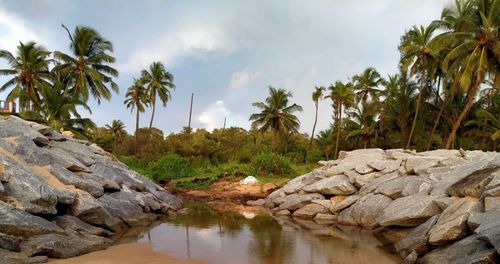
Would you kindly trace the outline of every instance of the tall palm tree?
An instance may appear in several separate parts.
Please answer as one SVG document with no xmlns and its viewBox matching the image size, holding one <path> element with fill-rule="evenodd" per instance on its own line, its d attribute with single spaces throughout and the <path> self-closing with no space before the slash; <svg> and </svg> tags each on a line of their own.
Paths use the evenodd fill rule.
<svg viewBox="0 0 500 264">
<path fill-rule="evenodd" d="M 109 65 L 115 62 L 115 58 L 107 53 L 113 51 L 113 47 L 111 42 L 105 39 L 95 30 L 89 27 L 85 27 L 77 26 L 72 34 L 64 25 L 62 25 L 69 35 L 71 55 L 58 51 L 54 51 L 54 57 L 58 62 L 54 68 L 55 75 L 61 73 L 70 77 L 71 85 L 67 87 L 65 93 L 75 96 L 81 97 L 83 101 L 88 101 L 90 93 L 99 104 L 102 99 L 110 100 L 111 96 L 111 92 L 109 87 L 115 92 L 119 91 L 117 84 L 113 81 L 113 77 L 118 77 L 118 71 Z"/>
<path fill-rule="evenodd" d="M 376 117 L 379 110 L 380 103 L 374 102 L 362 102 L 361 105 L 357 105 L 354 111 L 349 112 L 348 114 L 351 119 L 345 119 L 348 126 L 352 126 L 354 128 L 347 136 L 347 138 L 356 137 L 361 138 L 363 145 L 365 149 L 370 145 L 370 141 L 375 134 L 375 130 L 377 125 Z"/>
<path fill-rule="evenodd" d="M 251 105 L 261 109 L 261 112 L 252 114 L 249 119 L 255 127 L 259 127 L 259 132 L 272 131 L 274 136 L 275 151 L 278 147 L 278 140 L 283 140 L 286 134 L 291 133 L 298 133 L 298 129 L 300 128 L 300 122 L 293 112 L 302 111 L 302 107 L 296 104 L 289 105 L 289 100 L 292 96 L 292 93 L 282 89 L 277 89 L 270 86 L 269 89 L 269 95 L 264 102 L 256 102 Z"/>
<path fill-rule="evenodd" d="M 149 103 L 153 106 L 149 128 L 151 130 L 155 113 L 156 105 L 156 101 L 158 97 L 161 102 L 165 108 L 167 103 L 171 97 L 171 90 L 176 88 L 173 82 L 174 78 L 172 74 L 165 69 L 164 65 L 160 62 L 153 62 L 149 67 L 149 71 L 145 69 L 142 72 L 141 76 L 142 81 L 146 87 L 147 98 Z"/>
<path fill-rule="evenodd" d="M 314 138 L 315 129 L 317 124 L 318 113 L 319 101 L 323 99 L 323 93 L 325 90 L 325 88 L 321 86 L 321 87 L 316 86 L 314 91 L 312 94 L 312 99 L 315 105 L 315 118 L 309 144 L 309 149 L 311 149 L 313 140 Z"/>
<path fill-rule="evenodd" d="M 446 142 L 446 148 L 450 148 L 455 140 L 457 131 L 466 116 L 470 110 L 477 96 L 481 85 L 489 75 L 493 79 L 494 87 L 500 87 L 500 73 L 499 69 L 500 65 L 500 37 L 499 33 L 500 21 L 500 0 L 470 0 L 471 10 L 461 21 L 467 21 L 459 28 L 450 28 L 445 32 L 438 36 L 437 40 L 445 46 L 450 49 L 443 61 L 443 69 L 448 72 L 448 78 L 453 77 L 453 82 L 451 88 L 454 93 L 459 92 L 467 94 L 467 101 L 459 116 L 455 119 L 452 126 L 452 130 Z M 451 15 L 442 18 L 445 22 L 451 18 L 455 14 L 459 14 L 459 4 L 449 10 L 455 9 L 455 11 L 450 11 Z"/>
<path fill-rule="evenodd" d="M 363 71 L 363 73 L 353 76 L 352 81 L 353 81 L 355 90 L 359 97 L 359 101 L 366 102 L 369 97 L 373 100 L 377 101 L 379 99 L 379 95 L 380 91 L 377 87 L 385 82 L 381 77 L 379 73 L 375 68 L 369 67 Z"/>
<path fill-rule="evenodd" d="M 0 87 L 0 92 L 2 92 L 13 86 L 15 87 L 10 92 L 8 96 L 8 100 L 12 100 L 19 99 L 20 112 L 27 110 L 31 110 L 32 105 L 40 102 L 40 90 L 45 86 L 50 86 L 50 81 L 52 77 L 49 72 L 49 65 L 51 61 L 49 58 L 50 53 L 34 42 L 24 43 L 20 42 L 15 56 L 7 50 L 0 50 L 0 57 L 6 60 L 10 67 L 10 69 L 0 69 L 0 75 L 14 75 L 12 79 L 8 80 L 5 84 Z"/>
<path fill-rule="evenodd" d="M 476 111 L 476 120 L 471 120 L 466 123 L 465 126 L 475 126 L 481 128 L 481 130 L 477 129 L 473 130 L 477 133 L 487 134 L 488 137 L 493 141 L 493 145 L 491 150 L 496 151 L 497 142 L 500 137 L 500 117 L 496 117 L 491 113 L 484 109 L 480 109 Z"/>
<path fill-rule="evenodd" d="M 330 95 L 326 96 L 331 99 L 333 104 L 332 104 L 335 110 L 335 115 L 336 117 L 335 124 L 337 128 L 336 135 L 335 153 L 334 154 L 336 159 L 338 156 L 339 146 L 341 131 L 341 124 L 343 109 L 343 107 L 347 108 L 355 105 L 355 98 L 356 98 L 353 87 L 352 83 L 345 84 L 340 81 L 336 81 L 335 85 L 331 85 L 328 89 L 330 90 Z"/>
<path fill-rule="evenodd" d="M 328 129 L 320 131 L 316 138 L 317 141 L 324 154 L 326 159 L 328 160 L 330 159 L 330 155 L 333 147 L 333 141 L 334 141 L 333 137 L 333 133 L 331 128 Z"/>
<path fill-rule="evenodd" d="M 407 150 L 410 146 L 418 118 L 422 100 L 422 96 L 426 78 L 433 77 L 431 76 L 425 76 L 435 72 L 432 70 L 436 63 L 437 55 L 431 44 L 433 34 L 436 29 L 436 25 L 432 23 L 426 27 L 422 26 L 419 27 L 415 26 L 403 36 L 400 48 L 401 54 L 401 60 L 402 68 L 405 73 L 410 69 L 410 75 L 418 74 L 420 79 L 419 93 L 417 99 L 415 115 L 414 114 L 411 130 L 405 147 Z"/>
<path fill-rule="evenodd" d="M 124 123 L 120 120 L 113 120 L 111 124 L 112 125 L 105 125 L 105 127 L 110 135 L 112 136 L 113 148 L 113 150 L 116 150 L 116 145 L 118 141 L 119 141 L 127 134 Z"/>
<path fill-rule="evenodd" d="M 139 117 L 140 113 L 144 112 L 147 105 L 146 91 L 140 79 L 134 79 L 134 82 L 132 86 L 128 88 L 126 95 L 126 99 L 124 102 L 127 108 L 130 108 L 132 112 L 136 108 L 136 125 L 135 138 L 136 144 L 135 149 L 137 153 L 138 148 L 139 136 Z"/>
</svg>

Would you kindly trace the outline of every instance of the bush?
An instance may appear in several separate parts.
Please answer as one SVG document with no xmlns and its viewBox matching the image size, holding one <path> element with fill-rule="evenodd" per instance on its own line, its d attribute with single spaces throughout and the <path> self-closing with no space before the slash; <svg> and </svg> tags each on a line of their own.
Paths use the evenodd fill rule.
<svg viewBox="0 0 500 264">
<path fill-rule="evenodd" d="M 253 168 L 256 174 L 263 175 L 267 174 L 282 175 L 287 175 L 293 173 L 293 170 L 289 159 L 280 155 L 270 152 L 261 152 L 253 158 L 252 163 Z"/>
<path fill-rule="evenodd" d="M 118 156 L 118 159 L 129 167 L 133 170 L 145 176 L 151 177 L 151 171 L 149 167 L 147 162 L 138 158 L 134 156 Z"/>
<path fill-rule="evenodd" d="M 186 177 L 193 175 L 193 168 L 188 160 L 176 154 L 167 154 L 161 158 L 156 162 L 152 168 L 152 176 L 154 180 L 158 181 L 163 180 L 167 180 Z"/>
<path fill-rule="evenodd" d="M 323 159 L 323 154 L 324 154 L 320 149 L 316 148 L 313 148 L 307 152 L 306 158 L 306 162 L 309 163 L 317 163 L 318 161 Z"/>
</svg>

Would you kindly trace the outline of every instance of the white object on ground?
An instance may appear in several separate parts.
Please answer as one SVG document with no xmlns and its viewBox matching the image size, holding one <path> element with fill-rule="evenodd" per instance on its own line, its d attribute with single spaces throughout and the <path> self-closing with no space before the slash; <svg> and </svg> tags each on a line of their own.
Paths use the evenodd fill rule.
<svg viewBox="0 0 500 264">
<path fill-rule="evenodd" d="M 259 182 L 255 177 L 251 176 L 247 176 L 247 177 L 240 181 L 239 183 L 243 185 L 252 184 L 254 184 Z"/>
</svg>

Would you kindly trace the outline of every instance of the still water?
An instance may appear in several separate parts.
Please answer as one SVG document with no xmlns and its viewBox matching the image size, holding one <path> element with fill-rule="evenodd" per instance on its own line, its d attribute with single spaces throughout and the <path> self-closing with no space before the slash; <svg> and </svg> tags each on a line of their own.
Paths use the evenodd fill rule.
<svg viewBox="0 0 500 264">
<path fill-rule="evenodd" d="M 255 208 L 230 208 L 226 205 L 215 206 L 202 203 L 193 203 L 186 206 L 191 209 L 189 214 L 176 217 L 166 222 L 158 224 L 140 234 L 136 242 L 148 244 L 155 252 L 181 259 L 197 259 L 216 264 L 275 263 L 337 263 L 397 263 L 401 260 L 388 253 L 381 248 L 378 242 L 370 233 L 356 228 L 318 225 L 311 221 L 296 221 L 275 219 L 266 212 Z"/>
</svg>

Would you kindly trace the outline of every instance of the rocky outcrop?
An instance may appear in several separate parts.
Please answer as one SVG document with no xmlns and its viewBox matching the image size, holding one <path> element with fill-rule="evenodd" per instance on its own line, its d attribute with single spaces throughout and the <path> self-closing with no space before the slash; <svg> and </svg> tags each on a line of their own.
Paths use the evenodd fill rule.
<svg viewBox="0 0 500 264">
<path fill-rule="evenodd" d="M 380 233 L 385 245 L 391 244 L 394 251 L 400 255 L 405 263 L 495 263 L 499 260 L 500 232 L 500 154 L 494 152 L 443 150 L 428 151 L 419 153 L 400 149 L 388 150 L 368 149 L 340 153 L 338 160 L 320 162 L 321 167 L 312 172 L 296 178 L 267 197 L 265 203 L 278 217 L 291 217 L 297 221 L 340 226 L 351 225 L 374 229 L 375 233 Z"/>
<path fill-rule="evenodd" d="M 97 146 L 89 142 L 64 137 L 48 127 L 12 116 L 6 117 L 0 116 L 0 263 L 46 263 L 47 257 L 58 258 L 66 258 L 105 248 L 113 242 L 108 238 L 131 227 L 148 225 L 159 216 L 182 207 L 182 202 L 177 198 L 141 175 L 133 171 Z"/>
</svg>

